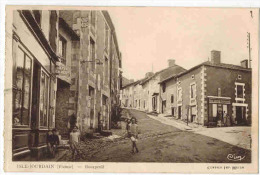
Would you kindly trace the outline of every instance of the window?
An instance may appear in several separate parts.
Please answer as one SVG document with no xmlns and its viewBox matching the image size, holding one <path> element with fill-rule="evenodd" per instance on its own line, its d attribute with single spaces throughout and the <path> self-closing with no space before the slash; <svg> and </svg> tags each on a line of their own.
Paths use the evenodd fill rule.
<svg viewBox="0 0 260 175">
<path fill-rule="evenodd" d="M 42 126 L 46 127 L 48 123 L 48 117 L 49 101 L 49 78 L 45 72 L 43 71 L 41 72 L 40 87 L 40 126 Z"/>
<path fill-rule="evenodd" d="M 195 76 L 193 75 L 191 77 L 193 80 Z"/>
<path fill-rule="evenodd" d="M 237 98 L 243 98 L 243 86 L 241 85 L 237 85 Z"/>
<path fill-rule="evenodd" d="M 31 84 L 31 77 L 32 61 L 24 51 L 19 48 L 18 49 L 16 60 L 13 61 L 17 64 L 16 65 L 14 72 L 13 87 L 13 125 L 29 125 L 30 111 L 30 104 Z"/>
<path fill-rule="evenodd" d="M 41 28 L 41 14 L 42 16 L 41 12 L 42 14 L 41 10 L 33 10 L 32 13 L 33 11 L 33 15 L 36 21 Z"/>
<path fill-rule="evenodd" d="M 166 90 L 166 84 L 164 82 L 162 85 L 162 91 L 165 92 Z"/>
<path fill-rule="evenodd" d="M 178 101 L 181 101 L 182 99 L 182 89 L 178 89 Z"/>
<path fill-rule="evenodd" d="M 103 105 L 107 105 L 107 101 L 108 97 L 104 95 L 102 95 L 102 103 Z"/>
<path fill-rule="evenodd" d="M 61 61 L 65 66 L 66 64 L 66 51 L 67 41 L 63 38 L 65 37 L 59 36 L 58 49 L 59 49 L 58 52 L 61 57 Z"/>
<path fill-rule="evenodd" d="M 94 28 L 95 28 L 96 24 L 96 11 L 91 11 L 91 15 L 90 13 L 91 17 L 91 23 Z"/>
<path fill-rule="evenodd" d="M 109 47 L 109 28 L 107 24 L 105 22 L 105 51 L 107 51 L 108 53 Z"/>
<path fill-rule="evenodd" d="M 90 63 L 91 66 L 90 67 L 92 71 L 94 71 L 95 65 L 95 43 L 93 39 L 91 37 L 90 42 L 90 60 L 88 61 L 92 61 Z"/>
<path fill-rule="evenodd" d="M 242 78 L 242 76 L 240 75 L 238 75 L 238 80 L 241 80 Z"/>
<path fill-rule="evenodd" d="M 213 117 L 217 117 L 217 104 L 212 104 L 212 115 Z"/>
<path fill-rule="evenodd" d="M 109 71 L 108 66 L 108 59 L 109 58 L 105 57 L 105 64 L 104 77 L 105 77 L 104 80 L 105 78 L 105 83 L 108 83 L 109 76 L 109 72 L 107 71 Z"/>
<path fill-rule="evenodd" d="M 171 115 L 174 116 L 175 116 L 175 108 L 173 106 L 171 109 Z"/>
<path fill-rule="evenodd" d="M 195 98 L 195 84 L 193 84 L 190 86 L 191 90 L 191 99 Z"/>
<path fill-rule="evenodd" d="M 171 103 L 174 103 L 174 95 L 172 93 L 171 98 Z"/>
</svg>

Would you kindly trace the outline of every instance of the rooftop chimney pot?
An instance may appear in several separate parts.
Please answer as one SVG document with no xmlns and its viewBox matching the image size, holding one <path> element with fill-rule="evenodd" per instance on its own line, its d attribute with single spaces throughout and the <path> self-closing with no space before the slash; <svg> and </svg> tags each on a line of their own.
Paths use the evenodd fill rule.
<svg viewBox="0 0 260 175">
<path fill-rule="evenodd" d="M 241 63 L 241 67 L 245 68 L 249 68 L 248 65 L 248 60 L 246 59 L 244 60 L 243 60 L 239 63 Z"/>
<path fill-rule="evenodd" d="M 170 67 L 175 66 L 175 59 L 169 59 L 168 62 L 168 66 Z"/>
<path fill-rule="evenodd" d="M 220 64 L 221 62 L 221 52 L 216 50 L 212 50 L 211 53 L 211 60 L 210 61 L 215 64 Z"/>
</svg>

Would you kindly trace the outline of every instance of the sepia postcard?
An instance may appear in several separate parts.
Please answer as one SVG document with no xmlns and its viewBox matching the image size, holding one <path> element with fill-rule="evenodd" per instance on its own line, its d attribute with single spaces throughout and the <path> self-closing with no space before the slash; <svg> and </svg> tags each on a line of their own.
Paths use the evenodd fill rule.
<svg viewBox="0 0 260 175">
<path fill-rule="evenodd" d="M 122 173 L 221 173 L 258 173 L 258 97 L 259 21 L 259 8 L 210 8 L 180 7 L 117 7 L 15 6 L 7 5 L 6 10 L 5 49 L 4 134 L 4 167 L 6 172 L 99 172 Z"/>
</svg>

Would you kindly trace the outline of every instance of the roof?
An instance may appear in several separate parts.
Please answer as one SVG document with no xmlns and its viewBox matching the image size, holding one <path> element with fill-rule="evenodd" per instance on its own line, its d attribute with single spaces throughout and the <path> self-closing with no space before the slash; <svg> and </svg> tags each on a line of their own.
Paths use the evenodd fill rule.
<svg viewBox="0 0 260 175">
<path fill-rule="evenodd" d="M 66 30 L 70 35 L 73 41 L 74 40 L 79 40 L 80 38 L 77 34 L 69 25 L 64 19 L 60 17 L 59 20 L 59 27 L 63 27 L 65 30 L 66 28 Z"/>
<path fill-rule="evenodd" d="M 178 77 L 179 77 L 187 73 L 191 72 L 191 71 L 196 69 L 202 66 L 208 66 L 220 68 L 231 69 L 235 70 L 246 71 L 251 72 L 251 69 L 249 68 L 245 68 L 241 66 L 231 64 L 221 63 L 213 63 L 209 61 L 205 61 L 207 62 L 204 62 L 184 72 L 179 74 Z"/>
<path fill-rule="evenodd" d="M 113 40 L 114 40 L 117 53 L 118 57 L 120 57 L 120 53 L 118 43 L 116 34 L 115 27 L 109 14 L 107 10 L 102 10 L 102 12 L 105 18 L 111 29 L 112 33 Z"/>
<path fill-rule="evenodd" d="M 202 66 L 208 66 L 220 68 L 229 69 L 244 71 L 252 72 L 250 68 L 245 68 L 241 66 L 231 64 L 221 63 L 213 63 L 209 61 L 205 61 L 207 62 L 204 62 L 185 71 L 181 72 L 178 74 L 170 76 L 167 78 L 163 79 L 158 83 L 161 83 L 171 80 L 171 79 L 179 77 L 188 73 L 192 71 L 201 67 Z"/>
<path fill-rule="evenodd" d="M 148 78 L 144 81 L 141 83 L 143 84 L 147 82 L 154 77 L 158 75 L 160 76 L 160 80 L 162 80 L 167 79 L 167 78 L 180 73 L 181 72 L 185 71 L 187 70 L 182 67 L 178 65 L 173 65 L 175 66 L 168 67 L 162 70 L 157 72 L 152 76 Z"/>
<path fill-rule="evenodd" d="M 123 86 L 122 89 L 124 88 L 128 88 L 127 87 L 135 84 L 137 82 L 132 82 L 130 83 L 129 83 Z"/>
</svg>

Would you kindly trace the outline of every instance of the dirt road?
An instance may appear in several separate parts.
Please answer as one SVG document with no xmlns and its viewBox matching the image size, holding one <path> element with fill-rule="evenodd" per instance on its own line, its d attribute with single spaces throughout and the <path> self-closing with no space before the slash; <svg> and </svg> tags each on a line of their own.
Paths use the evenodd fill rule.
<svg viewBox="0 0 260 175">
<path fill-rule="evenodd" d="M 194 133 L 192 132 L 182 131 L 172 126 L 166 125 L 150 118 L 145 113 L 135 110 L 128 110 L 132 116 L 137 118 L 139 127 L 141 132 L 137 144 L 139 148 L 140 152 L 135 154 L 131 154 L 131 141 L 128 139 L 120 138 L 112 141 L 108 139 L 98 139 L 88 140 L 81 143 L 80 148 L 81 153 L 76 160 L 72 160 L 70 153 L 66 154 L 60 161 L 75 161 L 98 162 L 160 162 L 199 163 L 222 163 L 226 162 L 233 163 L 247 163 L 251 161 L 251 151 L 231 145 L 213 138 Z M 232 156 L 241 156 L 241 161 L 230 160 Z M 122 136 L 125 132 L 122 130 L 114 130 L 114 133 Z"/>
</svg>

